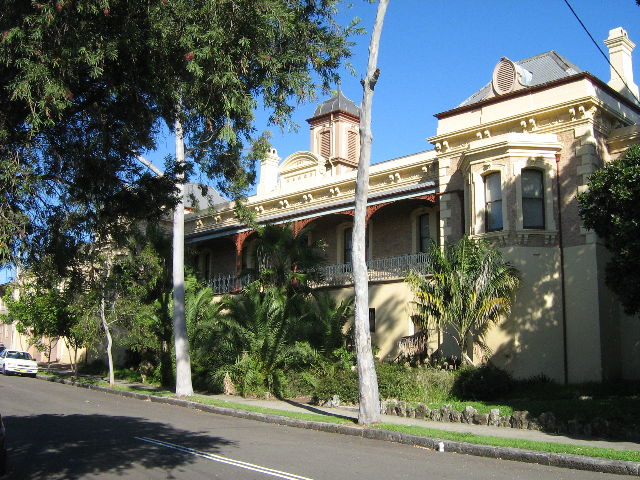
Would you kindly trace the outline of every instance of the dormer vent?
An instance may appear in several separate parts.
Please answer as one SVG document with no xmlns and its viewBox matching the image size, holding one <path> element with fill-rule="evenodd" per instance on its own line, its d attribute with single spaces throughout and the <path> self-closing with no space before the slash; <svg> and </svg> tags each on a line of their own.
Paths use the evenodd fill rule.
<svg viewBox="0 0 640 480">
<path fill-rule="evenodd" d="M 503 57 L 497 65 L 494 70 L 492 83 L 493 89 L 496 95 L 501 95 L 522 89 L 532 81 L 532 73 L 505 57 Z"/>
</svg>

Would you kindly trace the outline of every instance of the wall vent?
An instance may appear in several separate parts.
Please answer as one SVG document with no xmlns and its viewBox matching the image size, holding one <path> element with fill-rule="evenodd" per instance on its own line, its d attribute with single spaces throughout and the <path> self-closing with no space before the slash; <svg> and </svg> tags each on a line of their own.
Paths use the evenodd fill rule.
<svg viewBox="0 0 640 480">
<path fill-rule="evenodd" d="M 493 80 L 493 87 L 497 94 L 500 95 L 513 91 L 516 83 L 516 71 L 514 63 L 504 57 L 497 65 L 494 71 Z"/>
<path fill-rule="evenodd" d="M 504 56 L 494 69 L 492 84 L 495 95 L 501 95 L 525 88 L 532 81 L 532 74 L 521 66 L 516 64 Z"/>
</svg>

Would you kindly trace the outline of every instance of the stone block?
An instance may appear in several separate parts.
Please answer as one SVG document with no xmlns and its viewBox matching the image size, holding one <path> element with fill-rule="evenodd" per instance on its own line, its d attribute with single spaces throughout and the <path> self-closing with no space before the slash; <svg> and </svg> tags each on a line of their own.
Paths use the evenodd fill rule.
<svg viewBox="0 0 640 480">
<path fill-rule="evenodd" d="M 415 411 L 416 418 L 420 419 L 424 419 L 430 417 L 430 411 L 427 405 L 426 405 L 422 403 L 418 403 L 418 404 Z"/>
<path fill-rule="evenodd" d="M 582 155 L 581 160 L 582 165 L 592 164 L 595 165 L 599 165 L 601 162 L 600 158 L 596 155 L 590 154 L 584 154 L 586 155 Z"/>
<path fill-rule="evenodd" d="M 463 417 L 462 412 L 457 411 L 453 409 L 450 413 L 450 418 L 452 423 L 462 423 L 463 419 Z"/>
<path fill-rule="evenodd" d="M 478 425 L 488 425 L 489 418 L 489 414 L 483 414 L 477 413 L 475 414 L 474 414 L 472 419 L 472 423 Z"/>
<path fill-rule="evenodd" d="M 466 406 L 463 410 L 462 414 L 463 416 L 463 422 L 468 424 L 472 422 L 473 416 L 478 412 L 475 408 L 470 406 Z"/>
<path fill-rule="evenodd" d="M 587 143 L 576 148 L 576 156 L 580 156 L 590 154 L 596 155 L 596 148 L 595 144 Z"/>
<path fill-rule="evenodd" d="M 592 139 L 593 135 L 593 130 L 591 126 L 587 126 L 581 125 L 583 126 L 579 126 L 574 129 L 574 134 L 576 139 L 580 139 L 582 140 L 584 136 L 585 140 L 591 137 Z"/>
<path fill-rule="evenodd" d="M 440 410 L 441 418 L 442 423 L 443 422 L 449 422 L 450 420 L 450 415 L 452 408 L 453 407 L 449 404 L 443 404 Z"/>
<path fill-rule="evenodd" d="M 521 429 L 527 429 L 529 421 L 529 411 L 517 411 L 512 414 L 511 419 L 511 427 Z"/>
<path fill-rule="evenodd" d="M 394 403 L 388 403 L 386 407 L 386 412 L 384 412 L 388 415 L 396 415 L 396 404 Z"/>
<path fill-rule="evenodd" d="M 491 409 L 490 412 L 488 420 L 488 425 L 493 426 L 499 426 L 500 420 L 499 409 Z"/>
<path fill-rule="evenodd" d="M 556 422 L 556 418 L 553 412 L 546 412 L 541 414 L 539 420 L 543 430 L 547 432 L 555 432 L 557 428 Z"/>
<path fill-rule="evenodd" d="M 595 165 L 591 164 L 588 164 L 584 165 L 578 166 L 576 170 L 578 175 L 588 175 L 592 174 L 595 170 L 596 169 Z"/>
</svg>

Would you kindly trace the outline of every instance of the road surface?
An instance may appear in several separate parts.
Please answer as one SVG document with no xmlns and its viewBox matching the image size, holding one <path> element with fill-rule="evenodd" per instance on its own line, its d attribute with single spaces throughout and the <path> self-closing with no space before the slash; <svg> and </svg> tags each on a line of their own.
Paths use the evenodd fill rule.
<svg viewBox="0 0 640 480">
<path fill-rule="evenodd" d="M 352 479 L 532 479 L 621 479 L 617 476 L 570 470 L 435 451 L 380 441 L 274 425 L 137 400 L 25 377 L 0 377 L 0 411 L 6 427 L 10 467 L 6 478 L 19 480 L 58 479 L 224 479 L 235 480 L 310 479 L 321 480 Z"/>
</svg>

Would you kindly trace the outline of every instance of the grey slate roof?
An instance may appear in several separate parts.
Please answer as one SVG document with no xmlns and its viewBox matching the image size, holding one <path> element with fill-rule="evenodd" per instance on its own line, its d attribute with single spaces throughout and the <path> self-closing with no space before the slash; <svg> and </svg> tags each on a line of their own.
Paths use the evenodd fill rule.
<svg viewBox="0 0 640 480">
<path fill-rule="evenodd" d="M 185 205 L 196 210 L 204 210 L 213 205 L 217 205 L 222 203 L 226 203 L 227 201 L 219 192 L 212 187 L 207 186 L 205 195 L 204 196 L 200 185 L 192 182 L 187 182 L 184 186 Z"/>
<path fill-rule="evenodd" d="M 338 93 L 318 106 L 314 112 L 313 117 L 314 117 L 330 113 L 339 110 L 360 117 L 360 108 L 355 103 L 344 96 L 338 87 Z"/>
<path fill-rule="evenodd" d="M 532 87 L 571 76 L 582 72 L 582 70 L 559 55 L 556 51 L 553 50 L 515 62 L 518 65 L 532 73 L 532 81 L 527 85 Z M 461 107 L 473 104 L 481 101 L 491 92 L 492 88 L 491 82 L 490 82 L 457 107 Z"/>
</svg>

